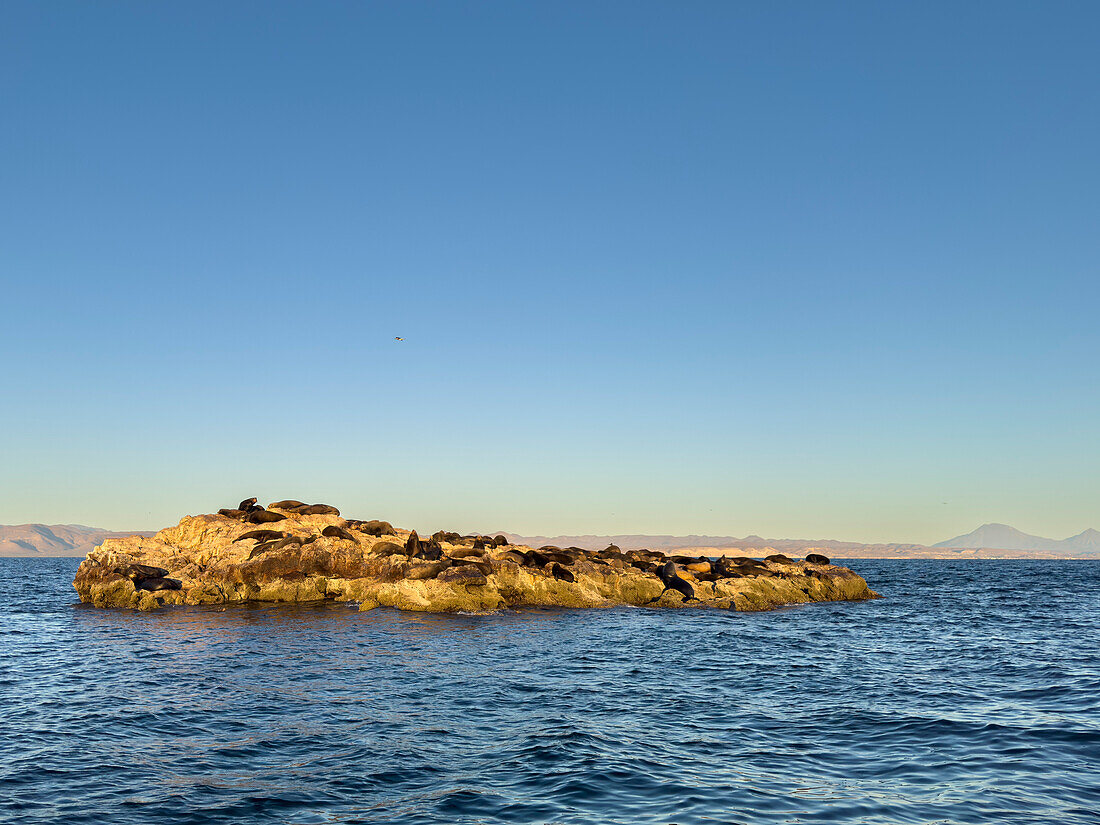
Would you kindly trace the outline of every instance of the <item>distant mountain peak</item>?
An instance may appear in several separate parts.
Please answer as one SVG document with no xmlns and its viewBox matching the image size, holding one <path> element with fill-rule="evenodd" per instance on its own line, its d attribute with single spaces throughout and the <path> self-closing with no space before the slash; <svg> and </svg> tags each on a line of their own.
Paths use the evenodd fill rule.
<svg viewBox="0 0 1100 825">
<path fill-rule="evenodd" d="M 1100 531 L 1090 528 L 1075 536 L 1060 540 L 1027 534 L 1009 525 L 998 523 L 987 523 L 969 533 L 932 545 L 936 548 L 991 549 L 1012 550 L 1029 550 L 1068 553 L 1100 549 Z"/>
</svg>

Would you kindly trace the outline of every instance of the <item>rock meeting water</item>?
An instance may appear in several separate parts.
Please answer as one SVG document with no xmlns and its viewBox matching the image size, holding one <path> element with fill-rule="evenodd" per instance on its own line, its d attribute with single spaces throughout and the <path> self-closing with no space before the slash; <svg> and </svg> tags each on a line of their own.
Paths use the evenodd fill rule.
<svg viewBox="0 0 1100 825">
<path fill-rule="evenodd" d="M 763 613 L 625 608 L 505 611 L 489 615 L 436 615 L 380 609 L 362 613 L 342 604 L 169 607 L 151 614 L 80 606 L 71 585 L 78 559 L 0 559 L 0 822 L 83 823 L 708 823 L 1096 823 L 1100 802 L 1100 565 L 1094 562 L 858 561 L 859 570 L 883 600 L 816 604 Z"/>
</svg>

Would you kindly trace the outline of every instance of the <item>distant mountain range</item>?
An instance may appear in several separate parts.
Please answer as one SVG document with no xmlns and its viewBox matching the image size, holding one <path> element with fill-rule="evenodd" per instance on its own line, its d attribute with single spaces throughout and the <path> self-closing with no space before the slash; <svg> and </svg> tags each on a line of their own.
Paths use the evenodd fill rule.
<svg viewBox="0 0 1100 825">
<path fill-rule="evenodd" d="M 996 548 L 1008 550 L 1032 550 L 1058 553 L 1087 554 L 1095 555 L 1100 553 L 1100 531 L 1090 528 L 1074 536 L 1061 540 L 1045 538 L 1024 533 L 1008 525 L 997 523 L 988 523 L 971 532 L 934 545 L 933 548 Z"/>
<path fill-rule="evenodd" d="M 1100 559 L 1100 531 L 1090 529 L 1068 539 L 1058 540 L 1028 535 L 1006 525 L 988 524 L 970 533 L 930 546 L 915 544 L 870 544 L 821 539 L 769 539 L 754 535 L 743 537 L 693 535 L 683 536 L 661 535 L 602 535 L 522 536 L 505 532 L 508 540 L 533 546 L 552 545 L 562 547 L 574 546 L 589 549 L 601 549 L 613 543 L 624 550 L 646 548 L 663 551 L 712 555 L 738 553 L 751 556 L 760 556 L 776 552 L 796 556 L 815 551 L 840 558 L 1063 558 Z"/>
<path fill-rule="evenodd" d="M 799 556 L 814 551 L 839 558 L 1059 558 L 1100 559 L 1100 531 L 1089 529 L 1069 538 L 1059 540 L 1030 535 L 1003 524 L 986 524 L 971 532 L 931 546 L 915 544 L 870 544 L 821 539 L 768 539 L 754 535 L 743 537 L 696 535 L 586 535 L 524 536 L 504 531 L 494 531 L 492 535 L 504 534 L 510 541 L 536 547 L 548 545 L 602 549 L 613 543 L 624 550 L 646 548 L 663 551 L 714 555 L 733 554 L 761 556 L 776 552 Z M 24 524 L 0 527 L 0 557 L 82 557 L 107 538 L 135 535 L 152 535 L 154 531 L 111 531 L 79 525 Z"/>
<path fill-rule="evenodd" d="M 116 532 L 80 525 L 58 525 L 24 524 L 10 526 L 0 525 L 0 557 L 62 557 L 83 556 L 107 538 L 135 535 L 152 535 L 153 531 L 130 531 Z"/>
</svg>

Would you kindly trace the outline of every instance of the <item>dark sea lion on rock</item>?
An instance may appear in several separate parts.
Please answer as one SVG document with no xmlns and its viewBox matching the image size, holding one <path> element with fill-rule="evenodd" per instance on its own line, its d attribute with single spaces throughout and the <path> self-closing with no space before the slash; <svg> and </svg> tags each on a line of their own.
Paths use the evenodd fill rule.
<svg viewBox="0 0 1100 825">
<path fill-rule="evenodd" d="M 450 567 L 471 567 L 476 569 L 482 574 L 486 576 L 490 575 L 493 569 L 491 564 L 488 560 L 476 558 L 467 558 L 457 559 L 450 556 L 444 556 L 444 560 L 448 561 Z"/>
<path fill-rule="evenodd" d="M 246 513 L 250 512 L 257 507 L 257 503 L 258 499 L 256 497 L 252 497 L 241 501 L 237 508 L 238 509 Z"/>
<path fill-rule="evenodd" d="M 218 515 L 219 515 L 238 520 L 242 519 L 247 515 L 245 511 L 238 509 L 227 509 L 223 508 L 218 511 Z"/>
<path fill-rule="evenodd" d="M 607 553 L 621 553 L 621 549 L 616 545 L 612 543 L 602 552 Z"/>
<path fill-rule="evenodd" d="M 507 550 L 502 553 L 499 558 L 503 561 L 504 560 L 510 561 L 520 565 L 524 565 L 526 560 L 524 555 L 514 550 Z"/>
<path fill-rule="evenodd" d="M 502 535 L 498 535 L 492 539 L 492 547 L 499 547 L 508 546 L 509 542 L 505 536 Z"/>
<path fill-rule="evenodd" d="M 356 520 L 348 520 L 347 522 L 352 528 L 371 536 L 380 537 L 384 535 L 396 535 L 393 527 L 389 522 L 377 520 L 370 520 L 366 521 Z"/>
<path fill-rule="evenodd" d="M 487 577 L 476 567 L 472 565 L 461 565 L 463 566 L 451 567 L 441 572 L 438 576 L 438 580 L 443 582 L 473 586 L 482 586 L 487 584 Z"/>
<path fill-rule="evenodd" d="M 388 541 L 384 541 L 373 545 L 371 548 L 372 553 L 382 556 L 399 555 L 407 556 L 408 554 L 404 547 L 394 542 Z"/>
<path fill-rule="evenodd" d="M 333 506 L 322 504 L 314 504 L 302 508 L 297 512 L 301 515 L 331 515 L 340 516 L 340 511 Z"/>
<path fill-rule="evenodd" d="M 239 542 L 244 540 L 253 539 L 259 542 L 274 540 L 283 538 L 286 534 L 279 531 L 269 530 L 253 530 L 245 533 L 234 539 L 233 543 Z"/>
<path fill-rule="evenodd" d="M 788 564 L 793 563 L 793 560 L 784 554 L 773 554 L 765 557 L 764 562 Z"/>
<path fill-rule="evenodd" d="M 815 553 L 810 553 L 805 558 L 806 562 L 814 564 L 826 565 L 830 564 L 829 558 L 823 555 Z"/>
<path fill-rule="evenodd" d="M 129 577 L 132 580 L 157 578 L 166 576 L 169 571 L 166 569 L 150 565 L 136 563 L 132 563 L 116 569 L 119 574 Z"/>
<path fill-rule="evenodd" d="M 262 553 L 270 552 L 279 550 L 295 545 L 302 546 L 315 542 L 317 537 L 313 536 L 305 538 L 292 535 L 288 535 L 283 538 L 258 544 L 253 547 L 249 555 L 248 560 Z"/>
<path fill-rule="evenodd" d="M 339 538 L 351 541 L 359 545 L 359 540 L 346 530 L 336 525 L 331 525 L 325 527 L 322 531 L 321 535 L 326 537 L 335 538 Z"/>
<path fill-rule="evenodd" d="M 561 552 L 561 548 L 556 546 L 550 545 L 546 545 L 538 548 L 537 547 L 538 551 L 543 553 L 550 552 Z"/>
<path fill-rule="evenodd" d="M 441 560 L 444 556 L 441 544 L 433 539 L 426 542 L 420 542 L 420 550 L 412 557 L 431 561 Z"/>
<path fill-rule="evenodd" d="M 143 579 L 136 583 L 136 588 L 140 590 L 145 590 L 154 592 L 164 590 L 182 590 L 182 582 L 178 580 L 162 577 L 151 577 Z"/>
<path fill-rule="evenodd" d="M 657 601 L 669 590 L 675 590 L 684 596 L 683 601 L 696 599 L 693 589 L 689 583 L 678 575 L 675 565 L 671 560 L 657 568 L 656 574 L 661 580 L 664 585 L 664 589 L 661 594 L 651 601 Z"/>
<path fill-rule="evenodd" d="M 555 579 L 572 583 L 576 580 L 573 573 L 559 563 L 554 563 L 551 569 L 551 573 Z"/>
<path fill-rule="evenodd" d="M 475 557 L 483 557 L 485 552 L 483 548 L 479 550 L 476 546 L 472 548 L 462 548 L 453 550 L 448 554 L 452 558 L 459 559 Z"/>
<path fill-rule="evenodd" d="M 404 547 L 406 556 L 414 557 L 421 553 L 423 549 L 421 542 L 416 531 L 414 529 L 406 540 Z"/>
<path fill-rule="evenodd" d="M 246 520 L 250 523 L 255 524 L 272 523 L 285 520 L 286 516 L 274 512 L 261 509 L 258 509 L 249 513 Z"/>
<path fill-rule="evenodd" d="M 303 502 L 295 500 L 282 500 L 268 504 L 268 509 L 275 509 L 288 510 L 292 511 L 307 507 L 308 505 Z"/>
<path fill-rule="evenodd" d="M 536 550 L 528 550 L 523 553 L 524 557 L 524 566 L 529 567 L 542 568 L 551 563 L 551 559 L 540 552 Z"/>
</svg>

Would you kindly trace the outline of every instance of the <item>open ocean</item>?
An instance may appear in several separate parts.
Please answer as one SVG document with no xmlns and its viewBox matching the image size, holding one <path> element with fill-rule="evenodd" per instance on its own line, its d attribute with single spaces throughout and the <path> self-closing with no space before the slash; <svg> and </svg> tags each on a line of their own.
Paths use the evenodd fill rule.
<svg viewBox="0 0 1100 825">
<path fill-rule="evenodd" d="M 754 615 L 690 609 L 535 610 L 480 616 L 366 612 L 341 604 L 172 608 L 149 614 L 80 607 L 71 585 L 78 559 L 0 559 L 0 822 L 108 825 L 147 823 L 952 823 L 1100 823 L 1100 563 L 1064 561 L 850 561 L 885 599 L 866 603 L 816 604 Z"/>
</svg>

